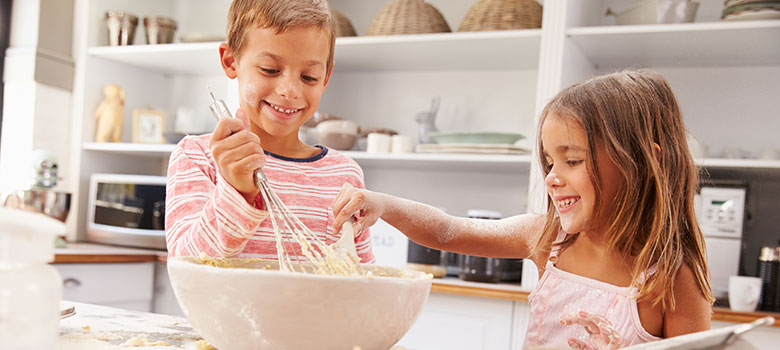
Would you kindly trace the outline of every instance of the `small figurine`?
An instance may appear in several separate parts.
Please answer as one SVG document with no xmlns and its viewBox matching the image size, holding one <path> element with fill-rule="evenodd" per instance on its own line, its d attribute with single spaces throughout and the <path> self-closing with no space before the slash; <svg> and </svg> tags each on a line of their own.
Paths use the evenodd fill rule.
<svg viewBox="0 0 780 350">
<path fill-rule="evenodd" d="M 104 98 L 95 110 L 96 129 L 95 142 L 120 142 L 120 138 L 122 133 L 124 114 L 125 92 L 117 85 L 112 84 L 104 87 Z"/>
</svg>

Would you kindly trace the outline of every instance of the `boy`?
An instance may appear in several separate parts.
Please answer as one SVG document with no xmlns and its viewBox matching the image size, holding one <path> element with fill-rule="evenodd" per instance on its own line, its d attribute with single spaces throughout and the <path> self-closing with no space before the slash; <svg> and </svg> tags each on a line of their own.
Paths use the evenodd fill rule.
<svg viewBox="0 0 780 350">
<path fill-rule="evenodd" d="M 220 61 L 227 78 L 238 79 L 240 105 L 235 114 L 237 118 L 220 120 L 212 134 L 185 137 L 171 154 L 168 171 L 166 203 L 166 241 L 170 256 L 197 256 L 205 252 L 208 256 L 276 258 L 276 245 L 272 224 L 253 178 L 254 169 L 262 167 L 271 187 L 285 204 L 311 231 L 328 244 L 334 243 L 339 237 L 332 225 L 332 203 L 344 183 L 364 189 L 362 169 L 350 158 L 322 146 L 308 146 L 298 139 L 298 128 L 316 112 L 332 71 L 335 39 L 335 29 L 326 0 L 233 0 L 228 15 L 227 42 L 219 46 Z M 374 262 L 368 231 L 356 237 L 357 253 L 363 263 Z M 296 243 L 290 257 L 300 256 L 300 248 Z"/>
</svg>

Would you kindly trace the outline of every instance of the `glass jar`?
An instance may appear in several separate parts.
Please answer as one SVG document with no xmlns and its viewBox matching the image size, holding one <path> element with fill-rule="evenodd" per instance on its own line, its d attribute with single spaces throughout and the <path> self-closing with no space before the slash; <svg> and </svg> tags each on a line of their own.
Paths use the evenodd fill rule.
<svg viewBox="0 0 780 350">
<path fill-rule="evenodd" d="M 64 224 L 47 216 L 18 209 L 0 208 L 0 340 L 2 348 L 23 350 L 42 349 L 55 349 L 59 330 L 58 323 L 60 316 L 60 302 L 62 295 L 62 283 L 60 275 L 54 267 L 48 264 L 53 258 L 54 239 L 57 233 L 65 230 Z"/>
<path fill-rule="evenodd" d="M 780 296 L 778 292 L 778 284 L 780 281 L 780 247 L 763 247 L 759 256 L 758 271 L 758 276 L 762 282 L 760 297 L 757 309 L 766 311 L 777 311 L 779 306 Z"/>
</svg>

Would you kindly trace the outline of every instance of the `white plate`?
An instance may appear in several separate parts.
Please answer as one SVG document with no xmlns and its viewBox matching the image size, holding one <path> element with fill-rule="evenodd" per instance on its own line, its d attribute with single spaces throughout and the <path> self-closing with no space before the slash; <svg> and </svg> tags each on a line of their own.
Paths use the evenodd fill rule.
<svg viewBox="0 0 780 350">
<path fill-rule="evenodd" d="M 723 18 L 724 21 L 752 20 L 754 20 L 780 19 L 780 11 L 772 9 L 760 9 L 762 10 L 751 11 L 749 10 L 729 15 Z"/>
</svg>

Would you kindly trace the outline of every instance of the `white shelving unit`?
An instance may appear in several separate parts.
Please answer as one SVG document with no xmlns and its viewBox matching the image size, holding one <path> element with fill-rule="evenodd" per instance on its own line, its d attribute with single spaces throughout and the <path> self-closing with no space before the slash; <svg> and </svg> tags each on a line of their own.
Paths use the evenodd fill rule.
<svg viewBox="0 0 780 350">
<path fill-rule="evenodd" d="M 408 136 L 417 134 L 413 115 L 427 109 L 432 97 L 441 96 L 442 102 L 437 121 L 440 130 L 506 130 L 534 136 L 536 115 L 546 100 L 569 83 L 624 67 L 647 67 L 661 71 L 676 89 L 692 132 L 711 145 L 713 153 L 745 143 L 756 154 L 759 150 L 758 141 L 780 148 L 768 130 L 780 129 L 780 122 L 761 120 L 761 115 L 769 115 L 780 78 L 780 20 L 721 22 L 716 16 L 719 4 L 703 3 L 695 24 L 614 26 L 603 15 L 605 7 L 630 1 L 603 0 L 586 5 L 570 0 L 547 0 L 543 29 L 338 38 L 336 45 L 336 68 L 320 109 L 358 122 L 362 126 L 392 128 Z M 106 9 L 127 9 L 140 15 L 157 14 L 172 16 L 192 32 L 202 26 L 212 29 L 224 25 L 224 18 L 213 19 L 210 13 L 226 13 L 228 1 L 208 2 L 195 0 L 139 1 L 78 0 L 77 13 L 83 20 L 75 41 L 77 60 L 74 112 L 82 123 L 76 127 L 74 151 L 79 188 L 74 189 L 79 204 L 73 211 L 82 211 L 90 172 L 125 171 L 162 175 L 173 145 L 93 144 L 94 121 L 90 114 L 101 98 L 100 90 L 106 83 L 118 83 L 128 91 L 125 129 L 131 130 L 132 109 L 151 106 L 167 111 L 169 128 L 178 107 L 190 106 L 207 119 L 205 86 L 235 102 L 235 86 L 225 78 L 218 63 L 217 42 L 107 47 L 102 14 Z M 532 156 L 427 154 L 387 155 L 346 152 L 363 166 L 368 186 L 398 193 L 413 193 L 412 198 L 441 206 L 440 193 L 460 192 L 464 198 L 483 198 L 481 184 L 496 181 L 496 174 L 503 175 L 501 186 L 515 192 L 508 201 L 500 190 L 489 200 L 465 201 L 449 211 L 462 215 L 469 208 L 497 209 L 509 214 L 526 211 L 529 176 L 534 171 Z M 330 3 L 350 18 L 360 34 L 386 1 L 335 0 Z M 475 0 L 432 1 L 454 30 Z M 777 161 L 706 159 L 699 162 L 703 167 L 779 169 Z M 728 130 L 746 122 L 752 136 L 724 137 L 729 131 L 710 131 L 713 122 L 724 124 Z M 745 103 L 738 107 L 716 108 L 708 96 L 728 90 L 714 100 L 724 102 L 726 96 Z M 136 43 L 143 42 L 143 28 L 137 28 Z M 83 222 L 77 223 L 77 237 L 83 238 Z M 734 121 L 736 112 L 754 116 Z M 456 173 L 468 174 L 470 180 L 466 184 Z M 716 74 L 728 71 L 732 75 L 719 80 Z M 729 89 L 736 80 L 741 90 Z M 130 133 L 125 131 L 123 140 L 128 142 Z M 199 11 L 190 10 L 195 1 Z M 410 192 L 409 186 L 422 189 Z"/>
</svg>

